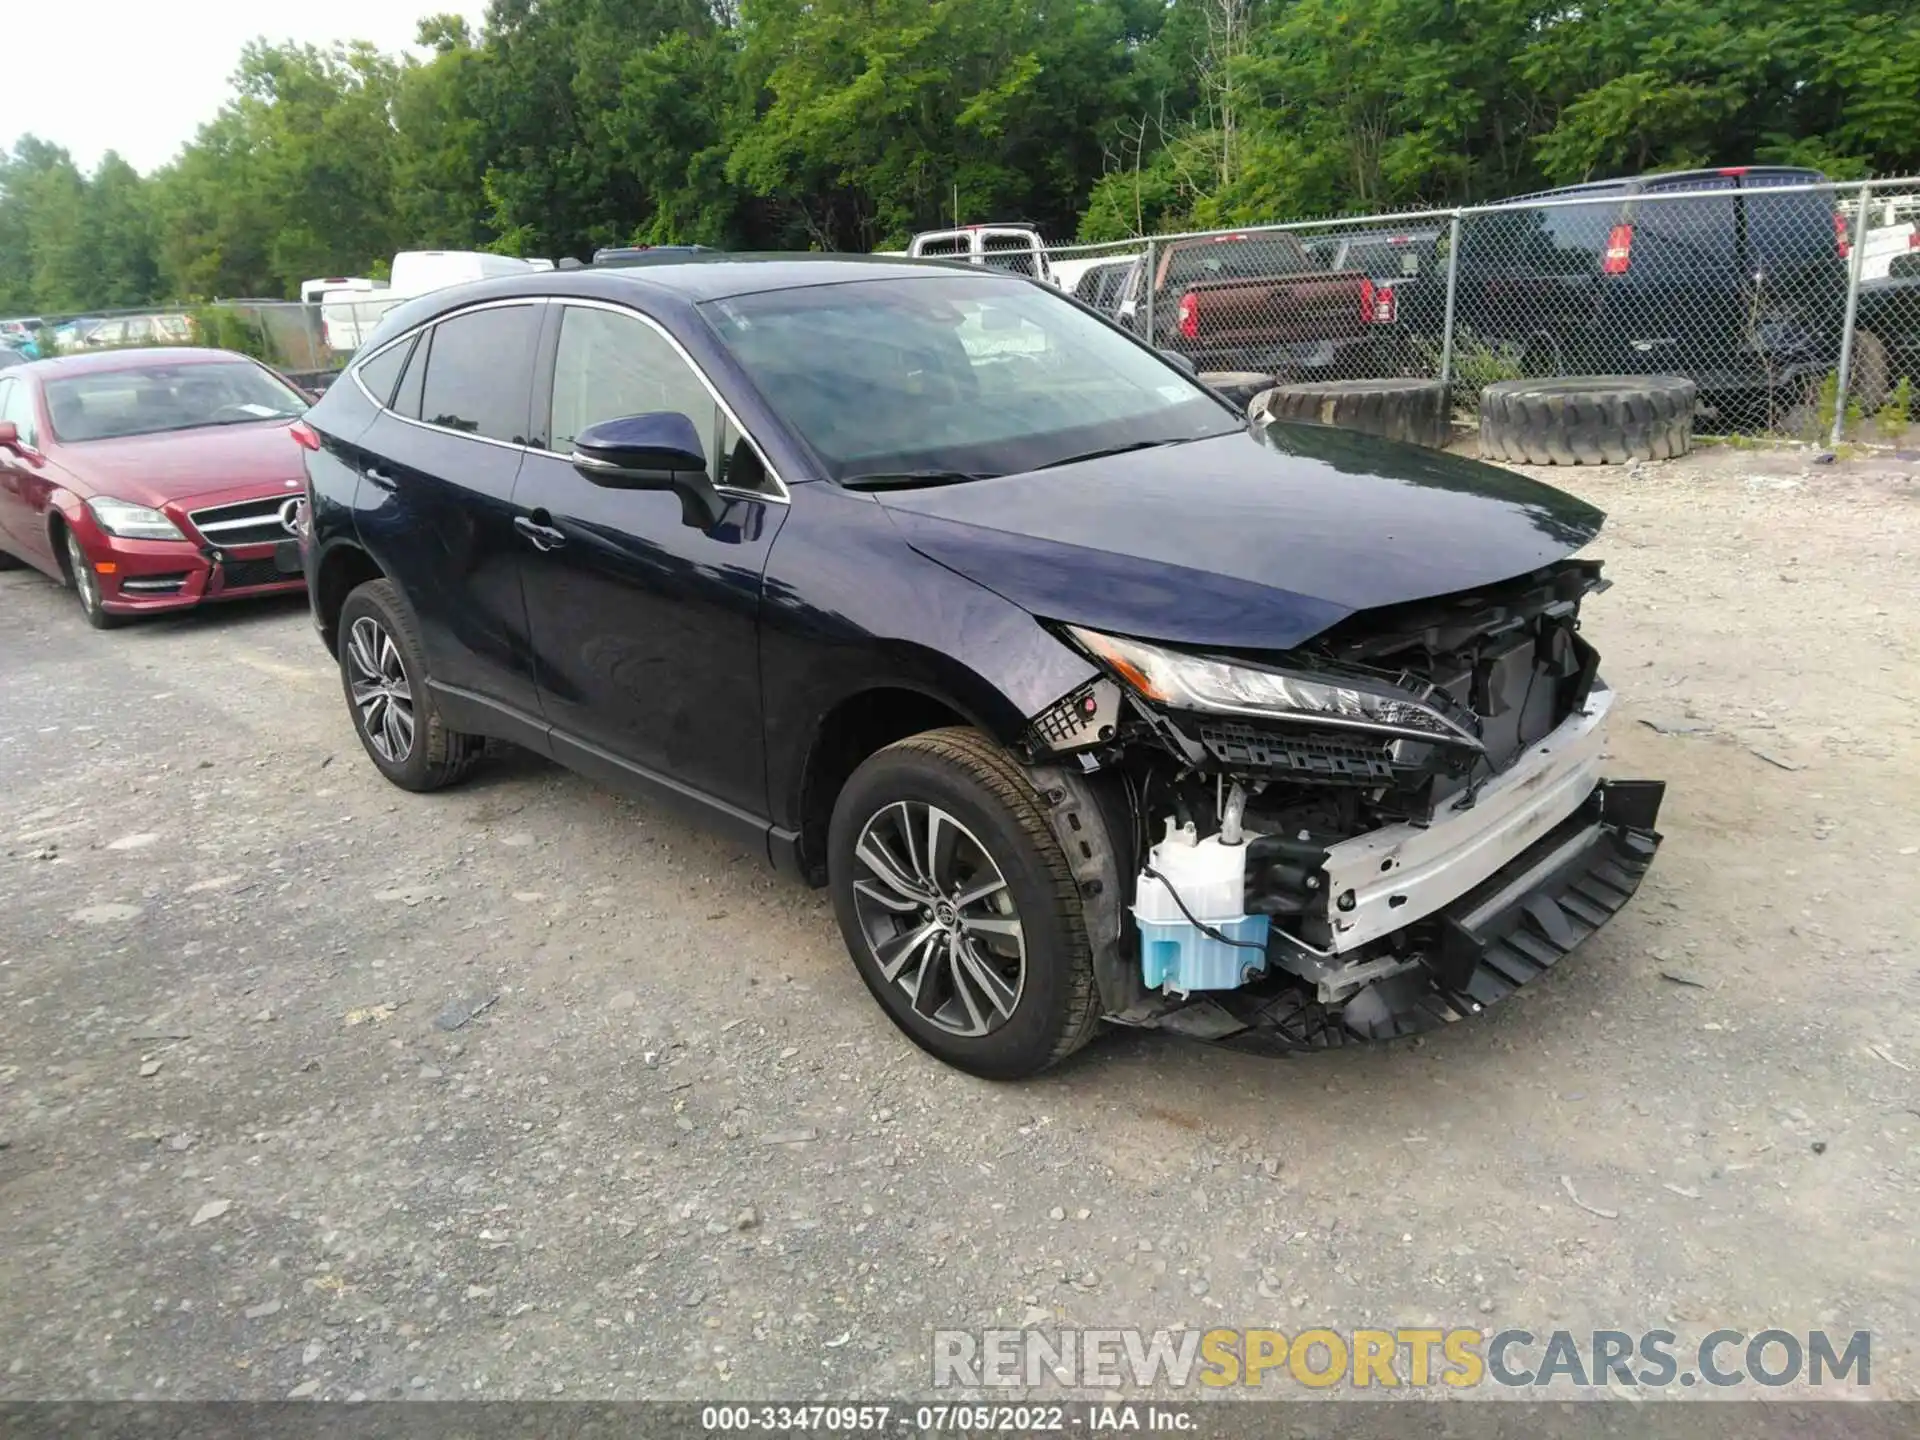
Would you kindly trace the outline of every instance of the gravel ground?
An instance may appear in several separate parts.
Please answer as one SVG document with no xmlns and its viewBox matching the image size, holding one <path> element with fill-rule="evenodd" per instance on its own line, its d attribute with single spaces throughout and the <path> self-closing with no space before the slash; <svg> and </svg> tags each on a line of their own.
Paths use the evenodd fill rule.
<svg viewBox="0 0 1920 1440">
<path fill-rule="evenodd" d="M 1920 1397 L 1912 1339 L 1920 1314 L 1920 1028 L 1912 1005 L 1920 866 L 1920 480 L 1912 463 L 1866 459 L 1812 467 L 1799 452 L 1715 451 L 1682 463 L 1552 476 L 1612 512 L 1599 544 L 1616 587 L 1590 604 L 1589 630 L 1622 697 L 1611 772 L 1668 779 L 1665 850 L 1634 905 L 1566 965 L 1500 1010 L 1421 1041 L 1272 1063 L 1152 1035 L 1110 1035 L 1040 1082 L 996 1087 L 941 1068 L 895 1034 L 860 986 L 823 899 L 684 824 L 524 755 L 500 759 L 460 790 L 418 798 L 387 787 L 356 746 L 332 670 L 298 606 L 269 604 L 94 634 L 69 596 L 29 572 L 0 575 L 0 1397 L 800 1397 L 926 1393 L 932 1327 L 1036 1324 L 1358 1326 L 1872 1330 L 1875 1392 Z"/>
</svg>

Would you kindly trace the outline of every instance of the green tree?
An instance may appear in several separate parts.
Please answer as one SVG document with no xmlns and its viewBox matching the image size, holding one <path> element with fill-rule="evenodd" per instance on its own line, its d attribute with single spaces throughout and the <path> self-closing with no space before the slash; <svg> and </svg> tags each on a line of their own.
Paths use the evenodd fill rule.
<svg viewBox="0 0 1920 1440">
<path fill-rule="evenodd" d="M 1537 0 L 494 0 L 478 31 L 456 15 L 428 15 L 417 32 L 425 57 L 383 55 L 368 46 L 248 45 L 226 104 L 167 167 L 144 179 L 111 154 L 89 177 L 57 146 L 26 136 L 0 155 L 0 308 L 15 313 L 290 293 L 306 277 L 379 272 L 400 248 L 480 248 L 556 258 L 608 244 L 699 241 L 734 248 L 893 249 L 917 230 L 960 221 L 1029 220 L 1050 235 L 1102 239 L 1180 228 L 1501 198 L 1549 184 L 1678 166 L 1772 161 L 1814 165 L 1837 177 L 1920 169 L 1920 26 L 1914 0 L 1619 0 L 1574 7 Z"/>
<path fill-rule="evenodd" d="M 94 270 L 90 281 L 83 286 L 89 297 L 81 303 L 112 308 L 133 307 L 162 300 L 154 220 L 148 184 L 117 152 L 107 152 L 93 176 L 88 189 L 87 214 Z"/>
</svg>

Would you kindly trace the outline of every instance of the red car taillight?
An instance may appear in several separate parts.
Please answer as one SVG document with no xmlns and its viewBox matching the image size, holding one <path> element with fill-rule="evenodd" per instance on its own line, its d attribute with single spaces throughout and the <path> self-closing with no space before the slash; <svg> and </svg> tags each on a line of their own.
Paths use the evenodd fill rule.
<svg viewBox="0 0 1920 1440">
<path fill-rule="evenodd" d="M 1392 324 L 1396 321 L 1397 299 L 1395 288 L 1391 285 L 1374 285 L 1369 280 L 1364 286 L 1362 293 L 1361 312 L 1363 323 Z"/>
<path fill-rule="evenodd" d="M 1182 295 L 1178 303 L 1177 314 L 1177 326 L 1179 334 L 1186 339 L 1198 339 L 1198 296 L 1191 292 Z"/>
<path fill-rule="evenodd" d="M 302 420 L 297 420 L 289 428 L 289 432 L 295 443 L 307 450 L 318 452 L 321 448 L 321 438 L 318 432 Z"/>
<path fill-rule="evenodd" d="M 1849 258 L 1851 254 L 1851 242 L 1849 225 L 1844 215 L 1836 211 L 1833 218 L 1836 247 L 1838 256 L 1843 259 Z"/>
<path fill-rule="evenodd" d="M 1630 268 L 1633 227 L 1629 224 L 1620 224 L 1612 227 L 1609 233 L 1602 263 L 1602 272 L 1611 275 L 1626 274 Z"/>
<path fill-rule="evenodd" d="M 1375 319 L 1376 299 L 1376 289 L 1370 278 L 1362 277 L 1360 293 L 1360 318 L 1362 323 L 1373 323 Z"/>
</svg>

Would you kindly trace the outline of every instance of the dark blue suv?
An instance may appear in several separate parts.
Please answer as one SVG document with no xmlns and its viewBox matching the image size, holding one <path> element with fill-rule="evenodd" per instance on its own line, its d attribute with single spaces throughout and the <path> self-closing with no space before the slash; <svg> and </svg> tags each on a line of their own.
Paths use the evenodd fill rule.
<svg viewBox="0 0 1920 1440">
<path fill-rule="evenodd" d="M 828 885 L 858 971 L 896 1024 L 934 1055 L 985 1076 L 1027 1076 L 1075 1050 L 1103 1018 L 1280 1050 L 1407 1033 L 1474 1011 L 1544 971 L 1624 903 L 1653 854 L 1660 786 L 1600 777 L 1608 692 L 1578 622 L 1600 564 L 1571 557 L 1601 525 L 1591 506 L 1503 470 L 1328 429 L 1258 429 L 1170 360 L 1052 288 L 998 271 L 902 261 L 723 257 L 655 267 L 542 273 L 435 292 L 399 307 L 305 421 L 311 515 L 303 552 L 317 628 L 339 664 L 348 711 L 371 761 L 398 786 L 425 791 L 460 779 L 494 739 L 519 744 L 611 785 L 684 807 L 805 880 Z"/>
</svg>

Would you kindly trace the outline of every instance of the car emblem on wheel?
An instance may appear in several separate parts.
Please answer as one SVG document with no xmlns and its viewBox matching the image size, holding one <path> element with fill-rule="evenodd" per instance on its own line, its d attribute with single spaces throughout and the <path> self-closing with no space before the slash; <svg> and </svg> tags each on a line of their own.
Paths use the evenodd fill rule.
<svg viewBox="0 0 1920 1440">
<path fill-rule="evenodd" d="M 278 516 L 282 528 L 291 536 L 300 537 L 305 533 L 305 499 L 295 497 L 287 500 L 279 507 Z"/>
</svg>

